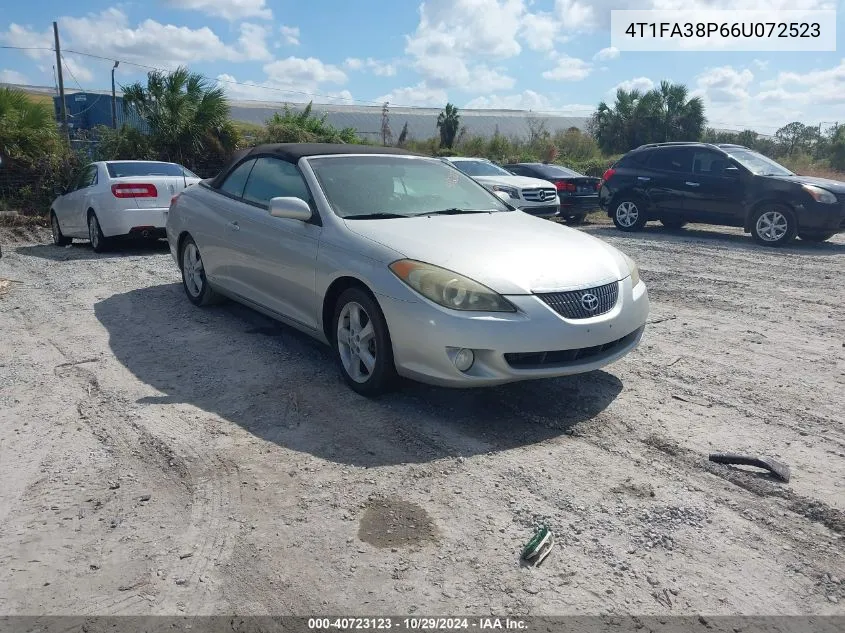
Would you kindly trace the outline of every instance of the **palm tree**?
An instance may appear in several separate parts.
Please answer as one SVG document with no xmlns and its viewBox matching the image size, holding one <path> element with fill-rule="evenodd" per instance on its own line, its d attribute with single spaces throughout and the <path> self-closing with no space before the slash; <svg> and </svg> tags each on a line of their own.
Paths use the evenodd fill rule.
<svg viewBox="0 0 845 633">
<path fill-rule="evenodd" d="M 460 115 L 457 107 L 450 103 L 447 103 L 444 110 L 439 115 L 436 124 L 440 132 L 440 141 L 441 147 L 452 149 L 460 124 Z"/>
<path fill-rule="evenodd" d="M 124 88 L 123 104 L 126 110 L 136 109 L 137 113 L 148 125 L 152 142 L 164 159 L 185 162 L 199 156 L 206 150 L 230 144 L 231 132 L 228 125 L 230 109 L 224 91 L 198 74 L 189 72 L 184 66 L 172 72 L 152 71 L 148 73 L 146 87 L 139 82 Z M 227 152 L 235 148 L 225 147 Z"/>
<path fill-rule="evenodd" d="M 23 91 L 7 87 L 0 87 L 0 154 L 11 157 L 32 158 L 49 153 L 57 138 L 55 120 L 49 107 L 33 100 Z"/>
<path fill-rule="evenodd" d="M 608 153 L 625 152 L 644 143 L 674 141 L 695 141 L 702 136 L 706 122 L 703 103 L 699 97 L 688 98 L 688 88 L 681 84 L 673 84 L 663 81 L 660 86 L 644 93 L 637 90 L 618 89 L 614 108 L 604 102 L 600 103 L 591 123 L 592 131 L 601 148 Z"/>
</svg>

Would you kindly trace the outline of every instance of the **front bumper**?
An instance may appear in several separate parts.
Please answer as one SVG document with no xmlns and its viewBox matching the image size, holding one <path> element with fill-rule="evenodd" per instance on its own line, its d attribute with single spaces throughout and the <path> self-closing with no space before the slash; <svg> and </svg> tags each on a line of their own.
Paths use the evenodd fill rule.
<svg viewBox="0 0 845 633">
<path fill-rule="evenodd" d="M 460 388 L 489 386 L 524 380 L 555 377 L 593 371 L 617 360 L 636 348 L 642 336 L 649 311 L 649 301 L 645 284 L 641 282 L 633 288 L 629 277 L 619 282 L 619 298 L 611 312 L 593 318 L 574 320 L 565 319 L 535 295 L 507 296 L 508 300 L 518 308 L 516 313 L 482 314 L 462 313 L 441 308 L 423 300 L 407 301 L 378 295 L 391 334 L 396 368 L 400 375 L 430 384 Z M 467 372 L 460 372 L 451 359 L 462 348 L 474 350 L 475 362 Z M 576 354 L 571 350 L 583 350 Z"/>
<path fill-rule="evenodd" d="M 145 230 L 163 237 L 169 208 L 151 208 L 147 209 L 137 208 L 130 208 L 104 213 L 98 217 L 104 236 L 111 237 L 139 234 Z"/>
<path fill-rule="evenodd" d="M 558 215 L 560 211 L 560 205 L 556 204 L 550 205 L 524 206 L 519 206 L 519 210 L 538 217 L 554 217 Z"/>
<path fill-rule="evenodd" d="M 826 204 L 815 202 L 803 205 L 796 209 L 796 214 L 799 230 L 825 232 L 845 232 L 845 200 L 841 199 L 836 204 Z"/>
</svg>

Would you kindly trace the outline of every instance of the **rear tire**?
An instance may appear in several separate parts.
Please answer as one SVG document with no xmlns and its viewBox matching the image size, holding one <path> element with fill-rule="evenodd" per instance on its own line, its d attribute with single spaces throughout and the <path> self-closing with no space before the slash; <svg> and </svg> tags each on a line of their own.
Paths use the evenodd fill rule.
<svg viewBox="0 0 845 633">
<path fill-rule="evenodd" d="M 684 227 L 688 222 L 679 219 L 673 218 L 670 219 L 666 218 L 660 220 L 662 225 L 666 228 L 672 230 L 678 230 Z"/>
<path fill-rule="evenodd" d="M 188 236 L 183 242 L 179 256 L 179 264 L 182 275 L 183 287 L 188 298 L 195 306 L 206 306 L 220 302 L 221 298 L 211 287 L 207 280 L 200 252 L 192 237 Z"/>
<path fill-rule="evenodd" d="M 93 250 L 97 253 L 102 253 L 107 251 L 111 245 L 111 241 L 104 236 L 100 226 L 96 215 L 93 211 L 89 211 L 88 218 L 88 226 L 89 238 Z"/>
<path fill-rule="evenodd" d="M 836 233 L 831 232 L 829 233 L 799 233 L 799 238 L 803 241 L 818 243 L 824 242 L 833 237 Z"/>
<path fill-rule="evenodd" d="M 796 221 L 791 211 L 785 206 L 778 204 L 764 204 L 753 214 L 751 225 L 751 233 L 754 240 L 762 245 L 778 247 L 786 245 L 795 238 L 797 230 Z"/>
<path fill-rule="evenodd" d="M 342 376 L 349 387 L 356 392 L 366 397 L 376 397 L 394 388 L 397 381 L 392 345 L 385 318 L 377 302 L 365 291 L 355 286 L 344 291 L 339 297 L 335 306 L 332 331 L 332 343 Z"/>
<path fill-rule="evenodd" d="M 621 196 L 613 202 L 611 217 L 616 227 L 620 230 L 630 232 L 640 230 L 646 224 L 647 218 L 643 204 L 638 198 L 626 196 Z"/>
<path fill-rule="evenodd" d="M 54 211 L 51 210 L 50 215 L 52 237 L 54 245 L 59 246 L 66 246 L 72 243 L 72 238 L 64 236 L 61 231 L 57 217 Z"/>
</svg>

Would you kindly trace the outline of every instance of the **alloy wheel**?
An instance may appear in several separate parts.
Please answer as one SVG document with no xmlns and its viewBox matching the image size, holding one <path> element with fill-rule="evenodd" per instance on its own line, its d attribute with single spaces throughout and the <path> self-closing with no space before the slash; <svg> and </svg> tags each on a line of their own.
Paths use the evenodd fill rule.
<svg viewBox="0 0 845 633">
<path fill-rule="evenodd" d="M 185 281 L 186 289 L 195 299 L 201 295 L 204 288 L 205 280 L 203 263 L 198 249 L 194 243 L 190 242 L 184 247 L 182 259 L 183 277 Z"/>
<path fill-rule="evenodd" d="M 372 376 L 376 366 L 378 352 L 376 342 L 374 326 L 368 313 L 359 303 L 350 301 L 342 308 L 337 325 L 337 345 L 341 362 L 346 372 L 353 381 L 361 384 L 367 382 Z"/>
</svg>

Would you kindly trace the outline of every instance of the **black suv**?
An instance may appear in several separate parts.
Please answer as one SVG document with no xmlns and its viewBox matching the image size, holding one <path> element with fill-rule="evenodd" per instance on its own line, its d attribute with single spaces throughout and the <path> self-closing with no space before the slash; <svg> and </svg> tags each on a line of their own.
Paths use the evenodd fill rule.
<svg viewBox="0 0 845 633">
<path fill-rule="evenodd" d="M 761 154 L 739 145 L 695 143 L 661 143 L 641 146 L 627 153 L 603 174 L 600 190 L 600 204 L 621 231 L 640 230 L 648 220 L 660 220 L 665 227 L 678 229 L 688 222 L 741 227 L 760 243 L 775 246 L 786 244 L 797 235 L 803 240 L 822 242 L 845 229 L 845 183 L 826 179 L 799 176 Z"/>
</svg>

